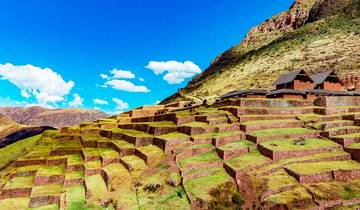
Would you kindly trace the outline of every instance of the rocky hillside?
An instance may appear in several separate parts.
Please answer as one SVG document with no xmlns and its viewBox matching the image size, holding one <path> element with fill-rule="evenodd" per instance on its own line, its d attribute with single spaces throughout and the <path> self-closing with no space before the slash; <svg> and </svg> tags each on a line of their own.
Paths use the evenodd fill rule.
<svg viewBox="0 0 360 210">
<path fill-rule="evenodd" d="M 28 127 L 29 126 L 22 125 L 11 119 L 5 116 L 0 114 L 0 139 L 2 139 L 8 135 L 9 135 L 26 127 Z"/>
<path fill-rule="evenodd" d="M 262 24 L 251 29 L 240 44 L 231 48 L 217 57 L 207 69 L 188 83 L 186 87 L 163 101 L 174 101 L 193 98 L 214 99 L 220 95 L 235 89 L 260 88 L 271 88 L 274 80 L 280 75 L 295 68 L 302 68 L 310 72 L 317 72 L 332 68 L 341 76 L 350 73 L 360 71 L 360 0 L 296 0 L 288 11 L 279 14 L 267 20 Z"/>
<path fill-rule="evenodd" d="M 80 124 L 82 122 L 89 121 L 93 121 L 97 119 L 102 118 L 109 117 L 106 113 L 96 110 L 84 109 L 73 108 L 57 109 L 49 109 L 41 107 L 34 106 L 25 108 L 19 107 L 0 107 L 0 114 L 5 115 L 18 122 L 22 124 L 30 125 L 43 126 L 50 126 L 56 128 L 60 128 L 66 126 L 71 126 Z"/>
</svg>

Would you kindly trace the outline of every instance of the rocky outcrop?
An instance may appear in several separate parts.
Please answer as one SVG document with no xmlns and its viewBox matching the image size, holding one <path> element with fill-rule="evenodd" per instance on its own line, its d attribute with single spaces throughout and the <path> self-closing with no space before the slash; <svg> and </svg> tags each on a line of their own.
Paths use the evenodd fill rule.
<svg viewBox="0 0 360 210">
<path fill-rule="evenodd" d="M 22 107 L 0 107 L 0 114 L 5 115 L 18 122 L 22 124 L 30 125 L 43 126 L 50 126 L 56 128 L 60 128 L 66 126 L 74 126 L 86 121 L 93 121 L 100 118 L 105 118 L 109 116 L 105 113 L 97 110 L 85 109 L 72 108 L 56 109 L 50 109 L 36 106 L 24 108 Z"/>
</svg>

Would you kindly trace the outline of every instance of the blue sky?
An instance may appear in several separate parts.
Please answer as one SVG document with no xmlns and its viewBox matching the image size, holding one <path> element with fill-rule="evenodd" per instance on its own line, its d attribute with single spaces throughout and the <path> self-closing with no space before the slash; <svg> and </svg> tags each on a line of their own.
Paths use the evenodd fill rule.
<svg viewBox="0 0 360 210">
<path fill-rule="evenodd" d="M 172 94 L 179 88 L 184 87 L 191 77 L 208 67 L 210 62 L 219 54 L 234 45 L 238 44 L 250 29 L 272 16 L 289 8 L 293 1 L 289 0 L 275 1 L 254 0 L 250 1 L 228 0 L 151 0 L 103 0 L 53 0 L 49 1 L 35 0 L 1 0 L 0 5 L 0 93 L 0 106 L 28 106 L 34 104 L 52 107 L 75 107 L 96 108 L 109 112 L 120 111 L 146 104 L 152 104 Z"/>
</svg>

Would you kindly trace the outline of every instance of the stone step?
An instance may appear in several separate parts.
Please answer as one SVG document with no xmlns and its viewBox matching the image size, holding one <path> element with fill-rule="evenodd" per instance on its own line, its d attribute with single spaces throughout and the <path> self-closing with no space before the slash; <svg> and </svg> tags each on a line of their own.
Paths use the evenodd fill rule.
<svg viewBox="0 0 360 210">
<path fill-rule="evenodd" d="M 317 131 L 304 128 L 282 128 L 278 129 L 269 129 L 258 131 L 256 131 L 246 135 L 246 139 L 251 141 L 255 143 L 260 143 L 260 142 L 272 140 L 277 139 L 289 139 L 312 138 L 316 138 L 320 135 Z"/>
<path fill-rule="evenodd" d="M 329 130 L 320 132 L 320 135 L 326 138 L 331 138 L 340 135 L 346 135 L 356 133 L 360 133 L 360 126 L 345 126 L 343 127 L 339 127 L 333 128 Z"/>
<path fill-rule="evenodd" d="M 360 107 L 317 107 L 313 109 L 316 114 L 327 115 L 346 114 L 349 113 L 356 113 L 360 112 Z"/>
<path fill-rule="evenodd" d="M 339 127 L 352 126 L 354 126 L 354 121 L 346 120 L 340 120 L 338 121 L 332 121 L 317 123 L 314 125 L 312 126 L 315 127 L 317 129 L 326 130 Z"/>
<path fill-rule="evenodd" d="M 240 122 L 254 121 L 263 120 L 295 120 L 296 118 L 296 116 L 294 115 L 241 115 L 240 117 L 239 115 Z"/>
<path fill-rule="evenodd" d="M 216 151 L 219 156 L 224 160 L 227 160 L 232 158 L 236 156 L 240 156 L 247 153 L 251 151 L 252 148 L 254 148 L 254 144 L 253 143 L 246 140 L 239 140 L 241 141 L 236 141 L 222 145 L 222 146 L 216 148 Z"/>
<path fill-rule="evenodd" d="M 300 121 L 296 120 L 265 120 L 263 121 L 248 121 L 244 123 L 241 123 L 241 129 L 247 133 L 254 131 L 266 129 L 279 128 L 290 128 L 303 127 L 304 125 L 304 123 Z"/>
<path fill-rule="evenodd" d="M 224 108 L 224 110 L 228 111 L 238 118 L 241 118 L 241 115 L 292 115 L 309 114 L 314 113 L 314 109 L 311 107 L 293 108 L 295 109 L 285 108 L 272 108 L 256 107 L 258 108 L 250 107 L 226 107 L 228 108 Z"/>
</svg>

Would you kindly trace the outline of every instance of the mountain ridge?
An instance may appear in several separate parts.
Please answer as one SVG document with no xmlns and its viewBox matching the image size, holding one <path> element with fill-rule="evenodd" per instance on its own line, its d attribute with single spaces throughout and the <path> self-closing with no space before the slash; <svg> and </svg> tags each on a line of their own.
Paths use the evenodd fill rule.
<svg viewBox="0 0 360 210">
<path fill-rule="evenodd" d="M 189 100 L 188 96 L 205 99 L 212 100 L 227 92 L 237 89 L 260 88 L 272 88 L 271 83 L 280 75 L 296 68 L 303 68 L 311 73 L 321 72 L 325 69 L 332 69 L 341 76 L 351 73 L 360 68 L 359 56 L 360 46 L 356 43 L 360 42 L 359 0 L 296 0 L 289 10 L 281 13 L 252 28 L 240 44 L 233 47 L 216 57 L 209 67 L 190 81 L 185 88 L 181 89 L 176 93 L 163 100 L 163 103 L 172 101 Z"/>
</svg>

